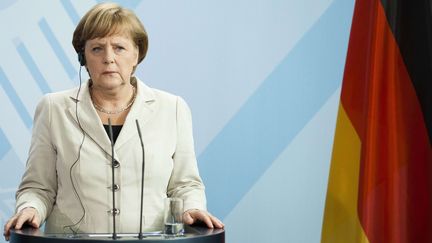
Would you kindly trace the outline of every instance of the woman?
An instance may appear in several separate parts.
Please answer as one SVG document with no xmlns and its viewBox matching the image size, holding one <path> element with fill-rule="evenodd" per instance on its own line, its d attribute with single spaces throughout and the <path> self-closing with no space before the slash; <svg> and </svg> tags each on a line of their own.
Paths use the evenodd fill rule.
<svg viewBox="0 0 432 243">
<path fill-rule="evenodd" d="M 139 232 L 139 224 L 142 151 L 135 121 L 139 121 L 145 149 L 146 168 L 145 172 L 143 230 L 160 230 L 162 226 L 163 200 L 167 197 L 181 197 L 184 201 L 184 222 L 189 225 L 201 220 L 210 228 L 224 226 L 219 220 L 207 212 L 203 185 L 198 173 L 193 144 L 190 110 L 181 98 L 165 92 L 150 88 L 133 76 L 136 67 L 144 59 L 147 49 L 147 35 L 141 23 L 134 13 L 115 4 L 105 3 L 95 6 L 84 16 L 76 28 L 73 37 L 73 45 L 78 54 L 81 65 L 85 65 L 90 77 L 89 81 L 76 89 L 46 95 L 38 105 L 35 114 L 31 147 L 25 173 L 16 195 L 16 214 L 5 224 L 4 235 L 8 240 L 10 228 L 20 229 L 25 222 L 37 228 L 46 221 L 45 232 L 112 232 L 112 214 L 116 214 L 116 232 Z M 107 125 L 110 120 L 113 126 L 115 187 L 112 186 L 111 147 Z M 112 208 L 112 189 L 116 198 L 116 209 Z"/>
</svg>

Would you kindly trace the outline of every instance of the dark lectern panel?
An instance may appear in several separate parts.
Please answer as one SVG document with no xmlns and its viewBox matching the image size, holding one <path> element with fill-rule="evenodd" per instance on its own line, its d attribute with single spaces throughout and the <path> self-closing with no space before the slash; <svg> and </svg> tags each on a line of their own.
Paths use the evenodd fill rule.
<svg viewBox="0 0 432 243">
<path fill-rule="evenodd" d="M 106 235 L 108 234 L 46 234 L 39 230 L 30 227 L 19 230 L 11 230 L 11 236 L 10 243 L 88 243 L 99 243 L 122 242 L 133 243 L 137 242 L 154 243 L 168 242 L 191 243 L 225 243 L 225 231 L 222 229 L 210 229 L 202 227 L 195 227 L 185 226 L 185 235 L 181 237 L 169 238 L 164 237 L 163 235 L 151 233 L 146 235 L 146 237 L 141 240 L 137 238 L 137 234 L 119 234 L 119 239 L 114 240 Z"/>
</svg>

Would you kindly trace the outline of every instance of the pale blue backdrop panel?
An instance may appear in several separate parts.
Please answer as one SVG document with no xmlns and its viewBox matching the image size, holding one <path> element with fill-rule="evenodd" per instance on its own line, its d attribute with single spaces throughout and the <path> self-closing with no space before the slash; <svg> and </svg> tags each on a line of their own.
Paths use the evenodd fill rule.
<svg viewBox="0 0 432 243">
<path fill-rule="evenodd" d="M 195 146 L 201 174 L 206 185 L 209 210 L 225 222 L 227 242 L 257 243 L 262 242 L 319 242 L 336 117 L 354 4 L 354 0 L 234 0 L 207 1 L 197 0 L 129 0 L 117 2 L 135 11 L 146 27 L 150 42 L 148 55 L 136 72 L 148 85 L 180 95 L 189 103 L 193 113 Z M 79 65 L 71 43 L 72 32 L 83 14 L 98 1 L 80 0 L 2 0 L 0 4 L 1 51 L 0 68 L 0 208 L 0 224 L 4 224 L 14 211 L 14 194 L 24 171 L 31 135 L 32 121 L 36 105 L 44 93 L 60 91 L 76 86 L 79 80 Z M 83 80 L 89 76 L 83 70 Z"/>
</svg>

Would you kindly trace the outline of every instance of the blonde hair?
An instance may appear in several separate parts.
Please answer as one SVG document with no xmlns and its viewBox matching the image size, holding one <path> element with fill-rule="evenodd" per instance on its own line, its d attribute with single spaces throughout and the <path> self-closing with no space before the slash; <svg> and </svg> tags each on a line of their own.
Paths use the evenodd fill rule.
<svg viewBox="0 0 432 243">
<path fill-rule="evenodd" d="M 84 51 L 86 41 L 96 38 L 101 38 L 119 33 L 125 33 L 132 39 L 138 48 L 139 53 L 138 58 L 138 63 L 140 63 L 144 58 L 147 52 L 148 46 L 148 37 L 143 25 L 136 15 L 130 10 L 113 3 L 102 3 L 96 5 L 85 14 L 78 24 L 73 34 L 73 38 L 72 43 L 76 52 L 79 53 Z"/>
</svg>

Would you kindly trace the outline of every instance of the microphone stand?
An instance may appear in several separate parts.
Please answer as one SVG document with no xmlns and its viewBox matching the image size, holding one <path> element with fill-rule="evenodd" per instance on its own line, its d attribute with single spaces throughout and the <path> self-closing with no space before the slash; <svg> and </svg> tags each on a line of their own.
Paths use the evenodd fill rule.
<svg viewBox="0 0 432 243">
<path fill-rule="evenodd" d="M 143 211 L 143 199 L 144 181 L 145 163 L 145 153 L 143 141 L 141 132 L 138 120 L 136 118 L 136 124 L 139 137 L 141 145 L 142 151 L 142 164 L 141 183 L 141 189 L 140 208 L 140 219 L 139 228 L 140 228 L 138 236 L 139 239 L 143 239 L 142 225 Z"/>
<path fill-rule="evenodd" d="M 115 192 L 114 188 L 115 182 L 115 166 L 114 168 L 115 163 L 114 154 L 114 143 L 112 127 L 110 118 L 108 118 L 109 132 L 109 134 L 111 142 L 111 158 L 112 165 L 111 163 L 112 171 L 112 203 L 113 207 L 112 211 L 113 223 L 113 230 L 112 237 L 115 241 L 117 239 L 116 228 L 116 220 L 115 218 L 117 210 L 116 211 L 115 202 Z"/>
</svg>

